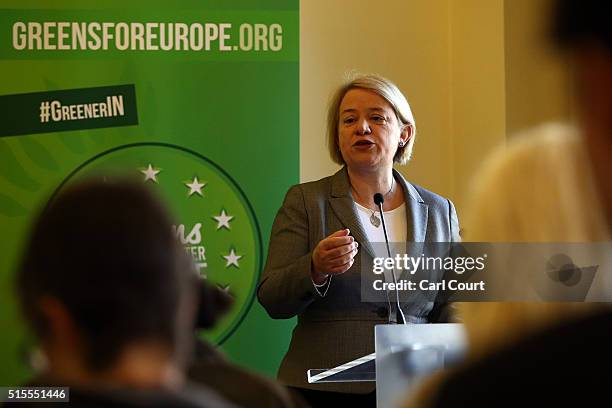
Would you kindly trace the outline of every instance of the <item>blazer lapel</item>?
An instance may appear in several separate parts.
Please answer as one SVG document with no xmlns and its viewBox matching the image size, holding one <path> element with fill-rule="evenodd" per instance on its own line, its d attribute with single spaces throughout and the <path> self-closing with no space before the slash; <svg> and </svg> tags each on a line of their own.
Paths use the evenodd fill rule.
<svg viewBox="0 0 612 408">
<path fill-rule="evenodd" d="M 344 167 L 333 176 L 331 188 L 331 196 L 329 199 L 330 206 L 337 217 L 350 232 L 360 244 L 360 249 L 364 249 L 374 258 L 375 254 L 371 245 L 358 218 L 351 191 L 346 167 Z"/>
<path fill-rule="evenodd" d="M 345 166 L 333 176 L 331 188 L 331 196 L 329 199 L 330 206 L 337 217 L 351 232 L 351 233 L 365 250 L 374 258 L 376 256 L 372 246 L 368 239 L 357 215 L 357 211 L 354 204 L 347 171 Z M 394 169 L 394 175 L 397 181 L 402 185 L 405 196 L 407 224 L 408 228 L 407 235 L 407 242 L 425 242 L 426 237 L 428 214 L 428 206 L 424 201 L 418 192 L 398 171 Z"/>
<path fill-rule="evenodd" d="M 407 233 L 407 242 L 425 242 L 426 237 L 428 214 L 428 206 L 424 201 L 413 185 L 406 181 L 404 177 L 395 169 L 393 171 L 396 179 L 402 186 L 405 194 L 406 212 L 408 230 Z"/>
</svg>

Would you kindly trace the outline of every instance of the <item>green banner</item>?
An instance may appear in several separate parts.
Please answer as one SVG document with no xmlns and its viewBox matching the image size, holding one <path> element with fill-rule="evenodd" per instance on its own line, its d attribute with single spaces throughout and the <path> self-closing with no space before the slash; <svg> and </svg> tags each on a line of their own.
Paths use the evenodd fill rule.
<svg viewBox="0 0 612 408">
<path fill-rule="evenodd" d="M 255 288 L 263 265 L 273 218 L 289 185 L 299 182 L 299 6 L 297 0 L 235 1 L 132 2 L 110 1 L 102 3 L 63 0 L 50 3 L 45 1 L 5 1 L 0 12 L 0 69 L 4 80 L 0 84 L 0 115 L 4 125 L 0 129 L 0 254 L 0 331 L 0 353 L 1 359 L 0 384 L 15 385 L 28 380 L 27 351 L 32 344 L 17 310 L 13 285 L 16 264 L 30 224 L 39 207 L 68 182 L 89 173 L 129 172 L 163 195 L 177 217 L 176 236 L 193 256 L 202 275 L 236 296 L 236 306 L 206 338 L 222 347 L 234 362 L 273 376 L 285 351 L 294 321 L 272 321 L 255 299 Z"/>
</svg>

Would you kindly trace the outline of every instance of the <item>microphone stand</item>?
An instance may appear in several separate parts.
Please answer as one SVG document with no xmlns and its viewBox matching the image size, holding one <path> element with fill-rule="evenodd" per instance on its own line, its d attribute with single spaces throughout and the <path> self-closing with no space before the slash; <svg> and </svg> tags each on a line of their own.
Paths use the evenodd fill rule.
<svg viewBox="0 0 612 408">
<path fill-rule="evenodd" d="M 374 203 L 379 206 L 385 239 L 388 256 L 389 258 L 393 257 L 391 255 L 390 249 L 383 208 L 384 198 L 381 193 L 376 193 L 374 196 Z M 406 324 L 406 320 L 402 309 L 401 308 L 399 300 L 399 292 L 397 286 L 397 279 L 395 273 L 395 268 L 393 267 L 391 271 L 395 290 L 396 298 L 396 315 L 398 323 L 402 324 Z"/>
</svg>

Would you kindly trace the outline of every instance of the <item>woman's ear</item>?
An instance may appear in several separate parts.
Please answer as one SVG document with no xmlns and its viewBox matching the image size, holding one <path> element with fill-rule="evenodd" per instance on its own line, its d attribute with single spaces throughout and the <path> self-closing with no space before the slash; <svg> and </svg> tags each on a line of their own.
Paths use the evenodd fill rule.
<svg viewBox="0 0 612 408">
<path fill-rule="evenodd" d="M 399 143 L 400 147 L 404 146 L 409 142 L 413 135 L 414 131 L 413 126 L 410 124 L 406 124 L 408 125 L 404 125 L 401 131 L 400 135 L 400 139 Z"/>
</svg>

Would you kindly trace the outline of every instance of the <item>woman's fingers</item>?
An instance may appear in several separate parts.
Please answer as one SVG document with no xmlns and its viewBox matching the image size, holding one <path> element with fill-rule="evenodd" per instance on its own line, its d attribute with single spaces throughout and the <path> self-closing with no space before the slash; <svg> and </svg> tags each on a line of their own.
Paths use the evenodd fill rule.
<svg viewBox="0 0 612 408">
<path fill-rule="evenodd" d="M 327 274 L 337 274 L 342 273 L 349 269 L 354 262 L 353 258 L 357 254 L 358 248 L 358 244 L 350 234 L 349 229 L 345 229 L 334 232 L 324 239 L 320 241 L 313 251 L 313 263 L 316 272 Z"/>
<path fill-rule="evenodd" d="M 338 257 L 334 258 L 328 260 L 328 264 L 332 267 L 337 267 L 335 266 L 343 265 L 347 263 L 353 259 L 357 253 L 357 249 L 354 249 L 349 252 L 348 253 Z"/>
<path fill-rule="evenodd" d="M 354 238 L 351 236 L 343 236 L 339 237 L 330 237 L 326 238 L 320 242 L 321 248 L 325 250 L 330 250 L 354 242 Z"/>
<path fill-rule="evenodd" d="M 348 229 L 342 229 L 344 230 L 339 230 L 331 234 L 327 237 L 326 238 L 334 237 L 347 236 L 350 234 L 350 230 Z"/>
<path fill-rule="evenodd" d="M 327 251 L 325 255 L 323 256 L 327 259 L 333 259 L 341 256 L 351 252 L 352 251 L 358 248 L 358 244 L 357 242 L 353 242 L 348 244 L 347 244 Z"/>
<path fill-rule="evenodd" d="M 337 266 L 330 269 L 330 273 L 333 274 L 340 274 L 345 272 L 353 265 L 354 261 L 352 258 L 350 261 L 342 265 Z"/>
</svg>

